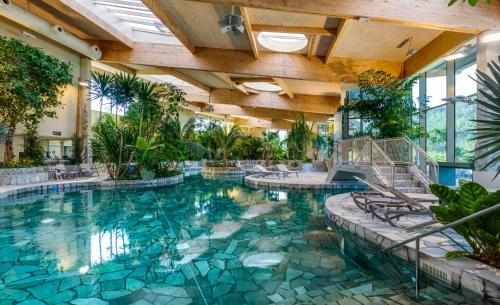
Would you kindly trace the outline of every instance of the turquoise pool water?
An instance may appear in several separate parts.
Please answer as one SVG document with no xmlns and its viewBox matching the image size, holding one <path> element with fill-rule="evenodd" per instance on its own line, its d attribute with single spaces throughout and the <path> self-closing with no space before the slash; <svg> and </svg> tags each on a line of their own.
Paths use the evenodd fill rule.
<svg viewBox="0 0 500 305">
<path fill-rule="evenodd" d="M 347 305 L 370 304 L 414 304 L 410 272 L 397 263 L 380 261 L 365 252 L 356 254 L 356 247 L 334 232 L 326 231 L 323 204 L 332 193 L 255 190 L 243 186 L 241 182 L 207 180 L 195 175 L 176 186 L 140 190 L 84 191 L 71 193 L 33 196 L 0 201 L 0 305 L 11 304 L 138 304 L 204 304 L 330 304 Z M 446 304 L 467 303 L 462 296 L 444 287 L 429 285 L 422 290 L 422 304 Z"/>
</svg>

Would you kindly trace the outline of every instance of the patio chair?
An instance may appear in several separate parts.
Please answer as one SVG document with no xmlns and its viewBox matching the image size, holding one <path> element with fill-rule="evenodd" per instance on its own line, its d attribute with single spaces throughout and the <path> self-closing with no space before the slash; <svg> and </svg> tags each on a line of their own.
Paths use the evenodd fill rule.
<svg viewBox="0 0 500 305">
<path fill-rule="evenodd" d="M 63 174 L 65 174 L 65 168 L 64 171 L 61 171 L 61 169 L 58 169 L 57 166 L 53 166 L 49 164 L 48 168 L 50 173 L 54 174 L 55 177 L 57 181 L 62 181 L 63 179 Z"/>
<path fill-rule="evenodd" d="M 260 177 L 277 176 L 279 180 L 281 175 L 285 176 L 284 175 L 286 174 L 280 171 L 273 171 L 269 170 L 261 165 L 256 165 L 255 168 L 256 168 L 258 172 L 255 176 Z"/>
<path fill-rule="evenodd" d="M 78 167 L 78 165 L 63 165 L 65 169 L 67 177 L 75 178 L 79 176 L 80 176 L 80 171 Z"/>
<path fill-rule="evenodd" d="M 83 176 L 87 176 L 89 177 L 93 175 L 93 174 L 97 174 L 97 176 L 99 176 L 99 172 L 98 172 L 97 168 L 94 167 L 87 163 L 82 163 L 78 166 L 80 166 L 81 175 Z"/>
<path fill-rule="evenodd" d="M 288 175 L 293 174 L 295 174 L 298 179 L 298 175 L 299 171 L 293 171 L 288 169 L 286 165 L 282 164 L 278 164 L 277 166 L 278 170 L 284 173 L 284 177 L 288 177 Z"/>
</svg>

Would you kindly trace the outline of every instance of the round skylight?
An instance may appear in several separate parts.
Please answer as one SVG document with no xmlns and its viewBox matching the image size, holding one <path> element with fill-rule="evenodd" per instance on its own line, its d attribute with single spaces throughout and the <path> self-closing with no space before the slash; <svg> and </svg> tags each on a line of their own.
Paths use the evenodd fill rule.
<svg viewBox="0 0 500 305">
<path fill-rule="evenodd" d="M 259 43 L 266 48 L 274 51 L 281 52 L 291 52 L 298 51 L 306 47 L 308 43 L 308 40 L 306 36 L 302 34 L 285 33 L 273 32 L 260 32 L 257 38 Z"/>
<path fill-rule="evenodd" d="M 279 86 L 271 83 L 263 82 L 244 82 L 243 85 L 248 88 L 251 89 L 262 91 L 266 91 L 275 92 L 280 91 L 283 89 Z"/>
</svg>

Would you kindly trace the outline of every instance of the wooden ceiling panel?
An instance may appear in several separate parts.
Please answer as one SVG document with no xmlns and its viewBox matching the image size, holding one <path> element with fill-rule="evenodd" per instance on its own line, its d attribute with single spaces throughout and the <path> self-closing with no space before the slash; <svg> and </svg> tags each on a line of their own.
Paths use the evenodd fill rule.
<svg viewBox="0 0 500 305">
<path fill-rule="evenodd" d="M 281 26 L 309 27 L 330 28 L 336 28 L 339 21 L 338 19 L 325 16 L 309 14 L 293 13 L 281 11 L 262 9 L 249 8 L 248 10 L 253 23 L 257 24 L 261 24 Z"/>
<path fill-rule="evenodd" d="M 297 94 L 308 95 L 323 95 L 336 96 L 340 96 L 341 91 L 339 83 L 329 82 L 321 82 L 307 81 L 291 79 L 286 79 L 286 82 L 291 91 Z"/>
<path fill-rule="evenodd" d="M 344 29 L 344 39 L 337 45 L 333 56 L 342 57 L 348 57 L 364 59 L 384 60 L 393 61 L 405 61 L 409 45 L 408 44 L 401 48 L 396 48 L 400 43 L 408 37 L 412 37 L 412 43 L 411 47 L 417 50 L 417 51 L 442 33 L 442 31 L 438 30 L 425 29 L 373 22 L 364 22 L 354 21 L 349 23 L 349 26 Z"/>
</svg>

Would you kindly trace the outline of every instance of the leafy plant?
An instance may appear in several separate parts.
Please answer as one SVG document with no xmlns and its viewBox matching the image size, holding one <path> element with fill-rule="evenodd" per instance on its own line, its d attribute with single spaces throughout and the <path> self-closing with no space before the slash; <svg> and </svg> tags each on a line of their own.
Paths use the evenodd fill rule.
<svg viewBox="0 0 500 305">
<path fill-rule="evenodd" d="M 479 0 L 467 0 L 468 4 L 472 6 L 476 6 L 479 2 Z M 448 6 L 451 6 L 455 4 L 458 0 L 450 0 L 448 4 Z M 488 4 L 492 4 L 493 2 L 493 0 L 485 0 Z M 464 0 L 463 0 L 464 2 L 466 1 Z"/>
<path fill-rule="evenodd" d="M 38 132 L 36 126 L 29 126 L 26 134 L 24 138 L 24 150 L 23 159 L 32 161 L 34 165 L 39 165 L 43 164 L 44 155 L 44 151 L 42 147 L 39 142 Z"/>
<path fill-rule="evenodd" d="M 85 158 L 85 138 L 81 136 L 77 136 L 76 133 L 72 138 L 72 154 L 71 163 L 74 164 L 80 164 L 84 162 Z"/>
<path fill-rule="evenodd" d="M 266 161 L 267 165 L 270 160 L 280 160 L 286 157 L 286 152 L 280 140 L 278 132 L 264 132 L 262 142 L 262 151 L 263 157 Z"/>
<path fill-rule="evenodd" d="M 114 79 L 112 75 L 103 72 L 103 73 L 99 72 L 91 71 L 89 83 L 89 89 L 90 94 L 89 97 L 91 101 L 99 100 L 99 114 L 98 123 L 102 122 L 102 111 L 105 99 L 111 99 L 112 97 L 114 84 L 113 83 Z"/>
<path fill-rule="evenodd" d="M 228 158 L 234 147 L 238 139 L 241 135 L 241 130 L 238 125 L 234 125 L 228 130 L 218 125 L 212 132 L 212 137 L 217 149 L 221 152 L 222 157 L 223 161 L 227 162 Z"/>
<path fill-rule="evenodd" d="M 313 155 L 314 160 L 317 160 L 319 155 L 320 151 L 323 151 L 328 150 L 330 143 L 328 139 L 328 137 L 317 134 L 318 135 L 315 135 L 312 141 Z"/>
<path fill-rule="evenodd" d="M 234 155 L 236 159 L 243 160 L 257 160 L 262 158 L 263 141 L 259 138 L 254 136 L 248 135 L 242 135 L 237 141 L 234 148 Z"/>
<path fill-rule="evenodd" d="M 483 107 L 477 107 L 482 115 L 482 118 L 474 120 L 478 124 L 475 130 L 475 135 L 474 139 L 479 141 L 475 150 L 477 154 L 476 160 L 485 160 L 485 164 L 480 168 L 483 170 L 496 167 L 497 171 L 494 180 L 500 173 L 500 65 L 493 61 L 487 65 L 492 75 L 492 78 L 484 72 L 478 70 L 477 73 L 478 78 L 477 81 L 483 87 L 479 89 L 480 95 L 485 99 L 477 99 L 477 103 Z M 498 58 L 500 63 L 500 55 Z"/>
<path fill-rule="evenodd" d="M 311 145 L 313 137 L 313 133 L 312 132 L 313 126 L 309 127 L 307 121 L 305 113 L 301 113 L 299 117 L 292 123 L 292 127 L 287 139 L 287 145 L 289 158 L 297 160 L 305 160 L 306 158 L 307 152 Z"/>
<path fill-rule="evenodd" d="M 56 118 L 56 109 L 62 105 L 59 98 L 63 93 L 67 85 L 71 84 L 73 78 L 71 65 L 45 53 L 41 48 L 34 47 L 14 38 L 9 39 L 0 36 L 0 117 L 8 125 L 8 129 L 5 144 L 4 158 L 7 163 L 14 158 L 13 147 L 13 135 L 18 124 L 37 126 L 44 117 Z"/>
<path fill-rule="evenodd" d="M 387 138 L 420 135 L 422 132 L 422 128 L 414 125 L 412 122 L 412 115 L 417 111 L 411 96 L 411 88 L 417 79 L 402 80 L 386 72 L 382 71 L 368 70 L 358 75 L 359 97 L 357 101 L 352 101 L 348 106 L 343 106 L 341 110 L 344 115 L 349 115 L 350 111 L 358 114 L 363 121 L 371 122 L 368 126 L 368 134 L 376 138 Z"/>
<path fill-rule="evenodd" d="M 450 223 L 500 203 L 500 190 L 493 193 L 488 193 L 486 189 L 474 182 L 467 182 L 462 184 L 458 190 L 454 190 L 446 186 L 436 184 L 430 186 L 432 193 L 438 197 L 442 204 L 429 207 L 441 223 Z M 461 225 L 455 226 L 454 229 L 461 234 L 471 247 L 473 251 L 469 256 L 500 268 L 500 221 L 500 210 L 497 211 L 469 221 Z M 467 252 L 450 252 L 447 257 L 455 257 L 459 255 L 469 255 Z"/>
</svg>

